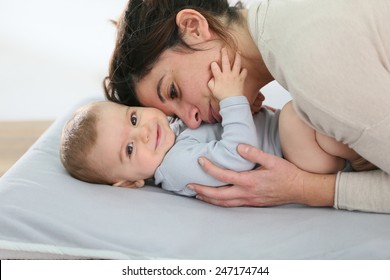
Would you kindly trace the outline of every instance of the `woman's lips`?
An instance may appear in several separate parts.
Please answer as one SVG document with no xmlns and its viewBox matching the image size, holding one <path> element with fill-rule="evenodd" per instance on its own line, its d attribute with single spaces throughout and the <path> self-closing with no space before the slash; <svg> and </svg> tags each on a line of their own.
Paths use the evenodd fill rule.
<svg viewBox="0 0 390 280">
<path fill-rule="evenodd" d="M 208 122 L 211 123 L 215 123 L 215 120 L 212 114 L 212 110 L 211 105 L 210 105 L 208 113 Z"/>
<path fill-rule="evenodd" d="M 222 122 L 222 118 L 219 113 L 215 111 L 211 105 L 210 103 L 209 118 L 209 122 L 211 123 Z"/>
</svg>

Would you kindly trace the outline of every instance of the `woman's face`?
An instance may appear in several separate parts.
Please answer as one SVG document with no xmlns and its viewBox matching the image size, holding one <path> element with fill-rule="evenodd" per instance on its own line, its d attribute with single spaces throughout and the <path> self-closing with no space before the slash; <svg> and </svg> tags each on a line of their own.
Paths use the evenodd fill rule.
<svg viewBox="0 0 390 280">
<path fill-rule="evenodd" d="M 180 118 L 191 128 L 197 128 L 201 122 L 213 123 L 220 122 L 222 119 L 219 113 L 220 108 L 218 100 L 213 97 L 212 93 L 207 85 L 212 76 L 210 66 L 213 61 L 220 63 L 221 59 L 221 46 L 214 45 L 206 50 L 182 53 L 169 49 L 163 52 L 158 61 L 153 67 L 150 73 L 137 83 L 136 88 L 137 95 L 141 104 L 145 106 L 158 108 L 168 115 L 175 115 Z M 245 82 L 245 93 L 251 105 L 258 94 L 260 88 L 256 78 L 249 74 Z M 234 54 L 230 54 L 231 62 L 234 58 Z M 245 61 L 243 60 L 242 66 L 245 67 Z"/>
<path fill-rule="evenodd" d="M 136 86 L 136 91 L 140 102 L 145 106 L 159 108 L 168 115 L 175 115 L 182 119 L 190 128 L 197 128 L 202 121 L 210 123 L 220 122 L 221 118 L 219 114 L 219 103 L 213 96 L 207 85 L 212 76 L 210 68 L 211 61 L 220 61 L 220 56 L 219 51 L 212 50 L 181 53 L 167 50 L 162 54 L 150 73 L 141 80 Z"/>
</svg>

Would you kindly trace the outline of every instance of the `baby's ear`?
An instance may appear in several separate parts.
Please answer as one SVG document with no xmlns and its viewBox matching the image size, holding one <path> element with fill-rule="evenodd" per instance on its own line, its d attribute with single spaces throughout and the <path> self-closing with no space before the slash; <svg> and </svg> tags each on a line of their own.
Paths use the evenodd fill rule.
<svg viewBox="0 0 390 280">
<path fill-rule="evenodd" d="M 134 181 L 122 180 L 112 185 L 114 186 L 128 188 L 139 188 L 143 187 L 145 183 L 144 180 L 138 180 Z"/>
</svg>

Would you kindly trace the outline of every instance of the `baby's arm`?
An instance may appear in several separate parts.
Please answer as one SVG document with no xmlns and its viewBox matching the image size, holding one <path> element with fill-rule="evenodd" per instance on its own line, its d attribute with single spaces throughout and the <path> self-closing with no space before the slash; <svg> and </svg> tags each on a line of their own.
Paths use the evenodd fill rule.
<svg viewBox="0 0 390 280">
<path fill-rule="evenodd" d="M 354 168 L 358 164 L 363 163 L 358 169 L 367 170 L 375 168 L 375 167 L 363 159 L 353 150 L 346 145 L 330 137 L 316 131 L 304 123 L 297 115 L 290 100 L 283 108 L 280 114 L 279 123 L 279 127 L 280 139 L 284 157 L 288 160 L 296 165 L 300 168 L 310 172 L 327 174 L 332 173 L 336 173 L 345 167 L 345 159 L 349 160 Z"/>
<path fill-rule="evenodd" d="M 216 62 L 212 63 L 211 68 L 213 76 L 208 85 L 214 97 L 220 101 L 220 113 L 222 117 L 222 125 L 223 131 L 220 139 L 216 139 L 207 143 L 208 150 L 205 156 L 215 163 L 225 168 L 238 171 L 249 170 L 255 167 L 253 163 L 244 159 L 238 154 L 237 149 L 238 144 L 245 143 L 256 146 L 258 145 L 258 139 L 256 130 L 248 100 L 244 95 L 244 84 L 247 74 L 246 69 L 241 69 L 241 57 L 239 53 L 236 53 L 232 67 L 228 56 L 227 51 L 224 47 L 221 51 L 221 68 Z"/>
<path fill-rule="evenodd" d="M 227 51 L 224 47 L 221 51 L 221 67 L 216 63 L 212 63 L 211 68 L 213 76 L 208 85 L 213 94 L 220 102 L 220 113 L 222 117 L 222 125 L 223 131 L 220 139 L 216 139 L 207 143 L 207 153 L 205 156 L 217 164 L 225 168 L 238 171 L 249 170 L 255 167 L 253 163 L 244 159 L 238 154 L 237 149 L 238 144 L 245 143 L 257 146 L 258 142 L 256 129 L 251 112 L 248 100 L 244 95 L 244 84 L 247 74 L 246 69 L 241 69 L 241 57 L 239 53 L 236 53 L 232 67 L 228 56 Z"/>
<path fill-rule="evenodd" d="M 238 171 L 249 170 L 253 169 L 254 163 L 246 160 L 239 155 L 236 149 L 239 143 L 247 143 L 251 145 L 258 145 L 257 135 L 248 101 L 244 96 L 239 96 L 224 99 L 221 103 L 221 108 L 222 124 L 202 124 L 198 129 L 187 129 L 179 135 L 175 144 L 166 155 L 162 163 L 155 174 L 155 180 L 156 184 L 161 184 L 164 189 L 188 196 L 194 196 L 195 192 L 186 188 L 187 184 L 195 182 L 201 184 L 212 186 L 222 186 L 226 184 L 205 173 L 198 163 L 199 157 L 203 156 L 211 160 L 221 167 Z"/>
<path fill-rule="evenodd" d="M 258 141 L 256 129 L 251 112 L 248 100 L 243 94 L 243 87 L 246 75 L 246 71 L 241 69 L 240 57 L 238 54 L 231 68 L 229 60 L 225 50 L 222 54 L 222 69 L 217 65 L 212 65 L 213 78 L 209 85 L 215 96 L 220 102 L 220 113 L 222 117 L 222 124 L 202 124 L 199 128 L 194 130 L 188 129 L 179 135 L 175 144 L 165 157 L 163 162 L 156 173 L 156 183 L 162 183 L 162 188 L 184 195 L 192 196 L 196 193 L 186 188 L 186 184 L 195 182 L 212 186 L 218 186 L 225 185 L 226 183 L 218 181 L 203 171 L 198 162 L 199 157 L 204 156 L 211 160 L 221 167 L 238 171 L 248 170 L 253 169 L 254 163 L 243 159 L 237 152 L 237 145 L 241 143 L 245 143 L 256 146 L 258 145 Z"/>
</svg>

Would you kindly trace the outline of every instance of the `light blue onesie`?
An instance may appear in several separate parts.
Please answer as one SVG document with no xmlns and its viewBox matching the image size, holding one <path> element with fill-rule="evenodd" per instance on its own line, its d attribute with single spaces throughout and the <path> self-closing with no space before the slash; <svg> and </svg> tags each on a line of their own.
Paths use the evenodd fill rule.
<svg viewBox="0 0 390 280">
<path fill-rule="evenodd" d="M 262 107 L 259 112 L 252 116 L 249 104 L 245 96 L 237 96 L 224 99 L 220 103 L 220 113 L 222 117 L 222 123 L 212 124 L 202 124 L 198 129 L 192 129 L 188 128 L 179 120 L 171 125 L 174 131 L 178 133 L 174 146 L 170 150 L 166 155 L 163 161 L 156 171 L 155 176 L 155 184 L 161 184 L 163 189 L 187 196 L 193 196 L 197 194 L 185 186 L 190 183 L 197 183 L 212 186 L 221 186 L 227 184 L 217 180 L 205 172 L 198 163 L 198 158 L 203 155 L 215 164 L 227 169 L 238 171 L 250 170 L 254 168 L 255 164 L 244 159 L 239 155 L 236 149 L 238 144 L 245 143 L 258 147 L 264 151 L 282 157 L 278 129 L 279 109 L 275 112 Z"/>
</svg>

